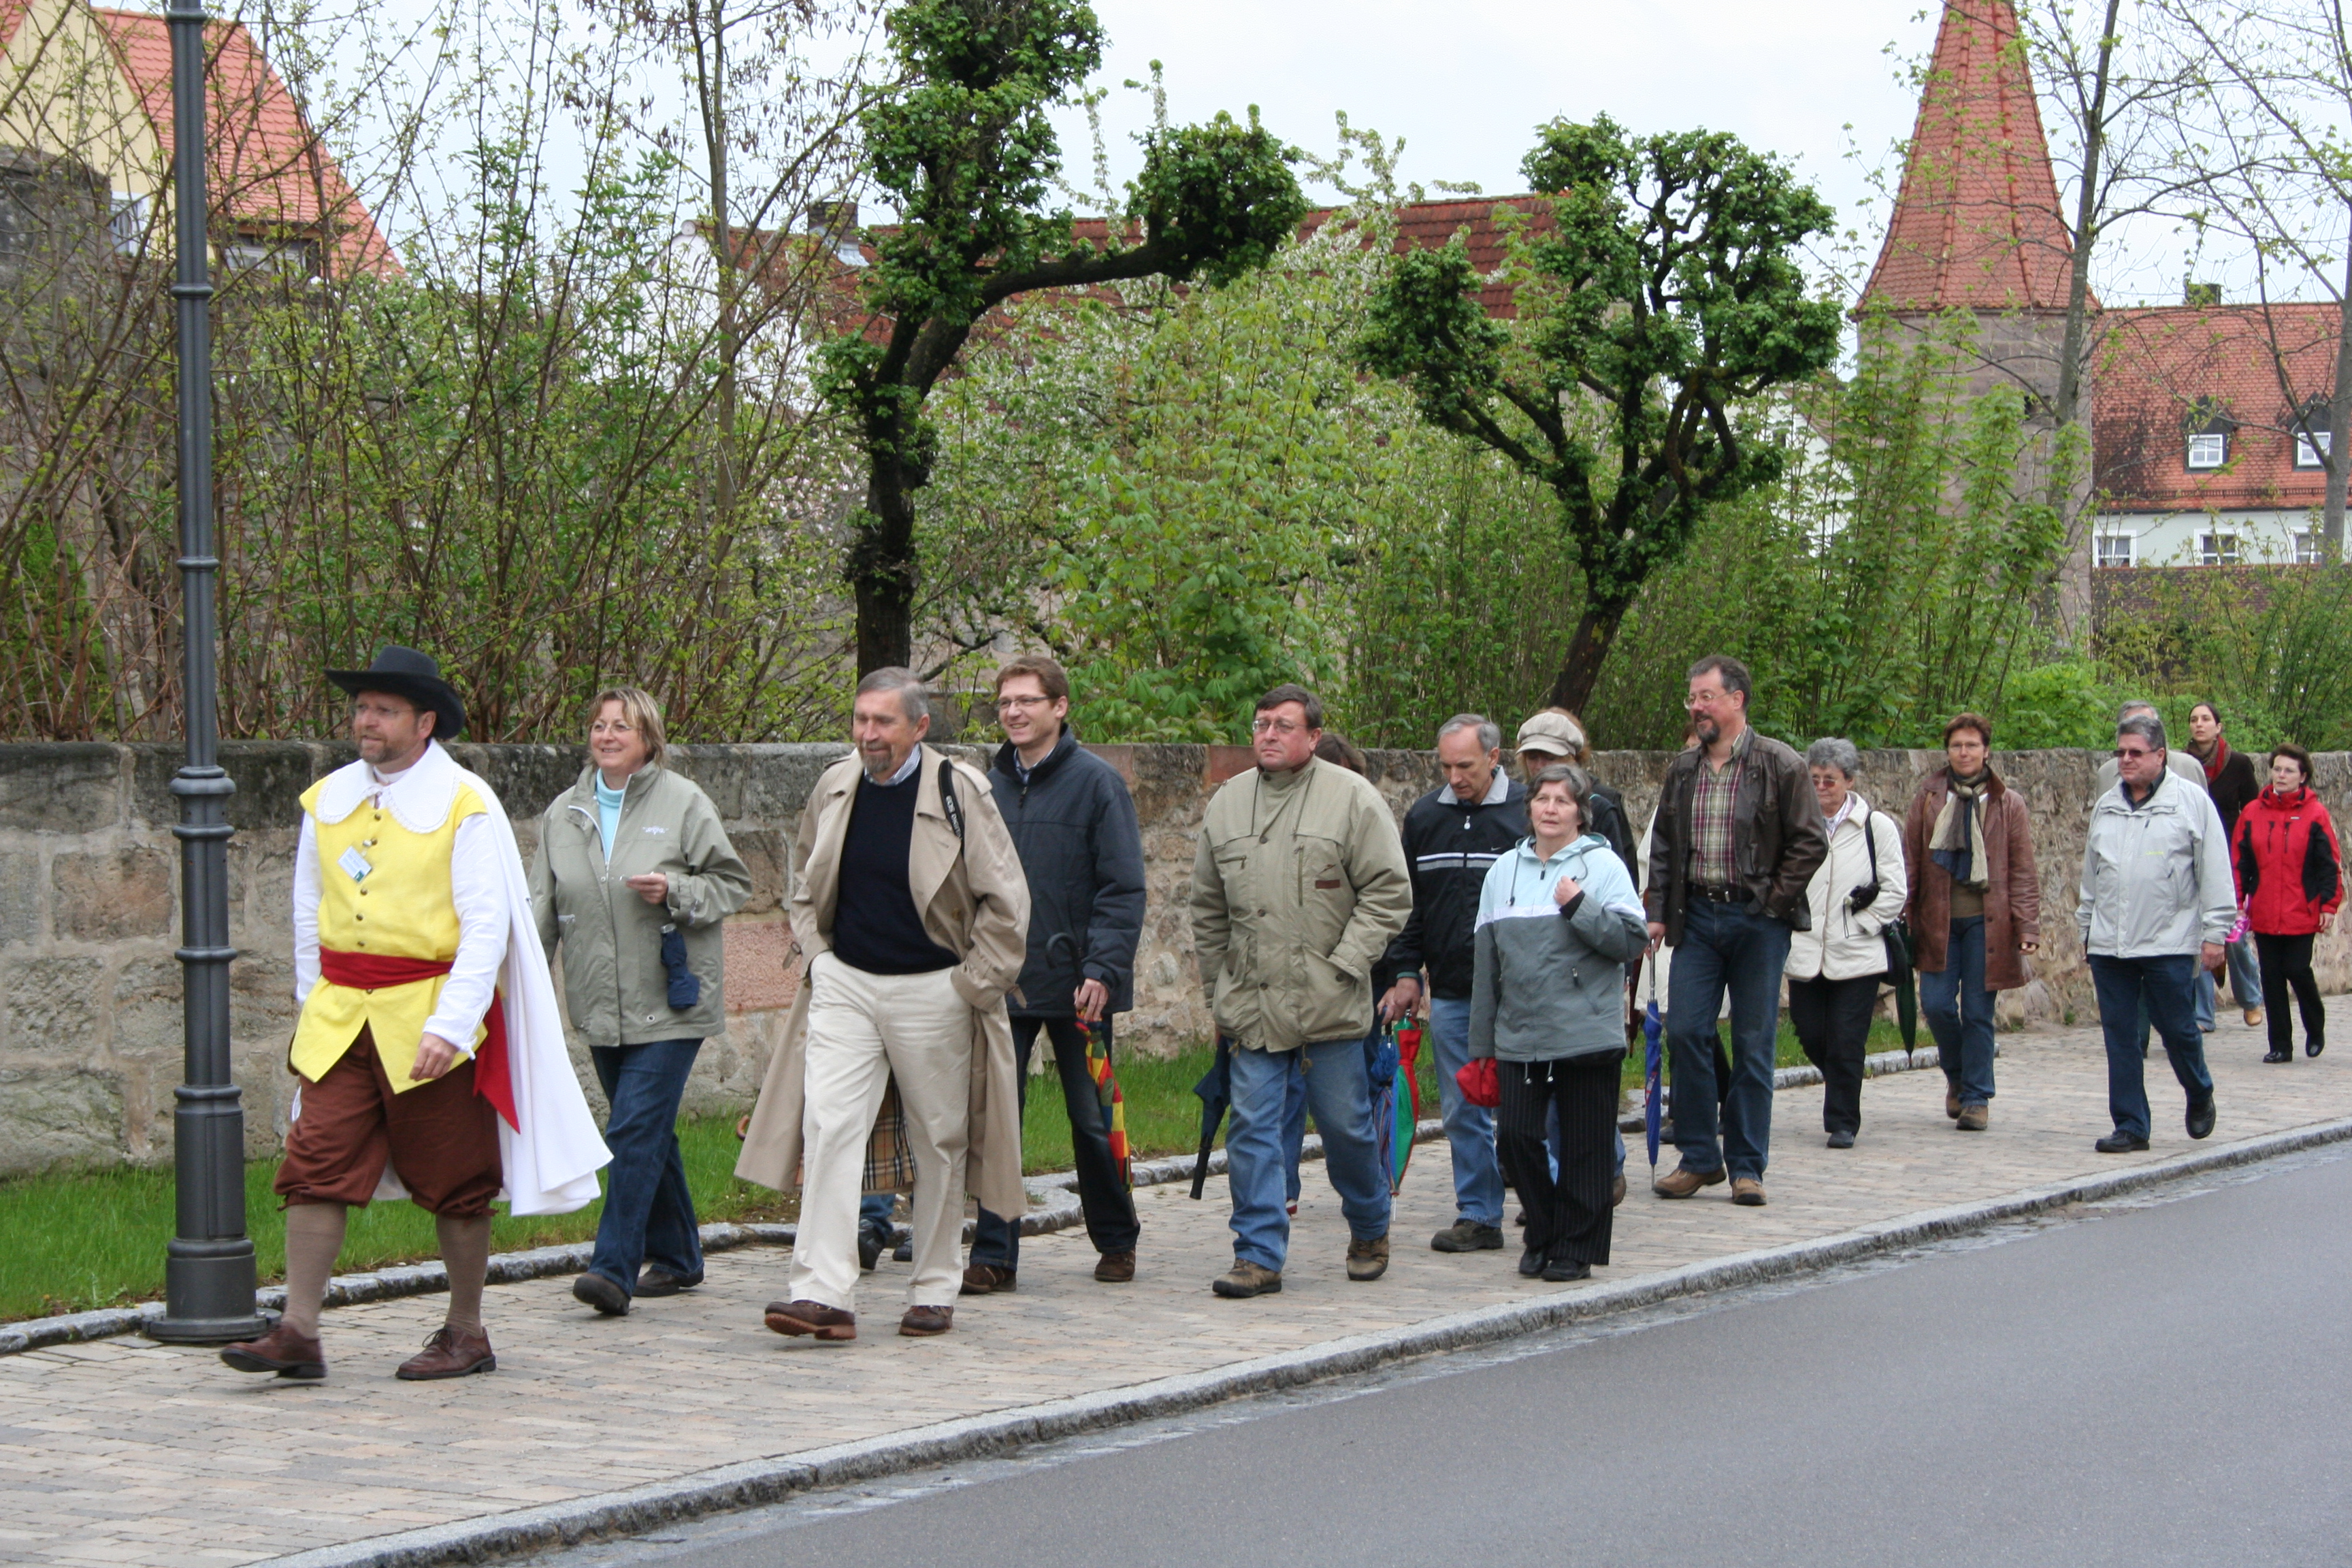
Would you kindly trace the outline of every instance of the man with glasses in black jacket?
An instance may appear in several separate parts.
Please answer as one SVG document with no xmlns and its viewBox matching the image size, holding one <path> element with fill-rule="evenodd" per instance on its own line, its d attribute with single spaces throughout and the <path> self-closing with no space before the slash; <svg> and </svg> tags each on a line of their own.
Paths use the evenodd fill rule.
<svg viewBox="0 0 2352 1568">
<path fill-rule="evenodd" d="M 1007 738 L 989 771 L 992 788 L 1024 868 L 1032 900 L 1026 959 L 1010 1009 L 1024 1101 L 1031 1053 L 1041 1028 L 1048 1036 L 1065 1098 L 1087 1230 L 1100 1257 L 1094 1276 L 1106 1284 L 1132 1280 L 1139 1225 L 1123 1172 L 1112 1150 L 1078 1026 L 1084 1021 L 1107 1056 L 1110 1047 L 1110 1015 L 1131 1008 L 1133 969 L 1145 906 L 1144 868 L 1137 814 L 1126 783 L 1112 766 L 1082 749 L 1066 723 L 1070 688 L 1066 671 L 1049 657 L 1025 654 L 1008 662 L 996 674 L 998 720 Z M 1000 1216 L 982 1207 L 961 1292 L 979 1296 L 1016 1288 L 1019 1216 Z"/>
</svg>

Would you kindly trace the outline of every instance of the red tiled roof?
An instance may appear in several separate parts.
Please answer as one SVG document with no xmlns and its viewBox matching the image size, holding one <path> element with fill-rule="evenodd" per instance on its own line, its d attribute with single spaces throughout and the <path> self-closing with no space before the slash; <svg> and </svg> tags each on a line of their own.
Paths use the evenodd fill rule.
<svg viewBox="0 0 2352 1568">
<path fill-rule="evenodd" d="M 2063 310 L 2067 303 L 2072 256 L 2036 100 L 2010 0 L 1953 0 L 1944 13 L 1904 175 L 1884 244 L 1864 297 L 1902 311 L 1964 307 L 1983 310 Z"/>
<path fill-rule="evenodd" d="M 399 264 L 319 136 L 306 124 L 291 95 L 241 23 L 215 21 L 207 26 L 207 97 L 213 128 L 208 195 L 215 210 L 238 224 L 328 233 L 327 255 L 336 274 L 400 271 Z M 167 161 L 174 146 L 171 106 L 171 53 L 166 20 L 158 15 L 99 8 L 94 13 L 113 42 L 130 82 L 140 95 Z"/>
<path fill-rule="evenodd" d="M 2296 509 L 2321 504 L 2326 471 L 2293 467 L 2292 414 L 2332 392 L 2340 316 L 2334 303 L 2269 306 L 2184 306 L 2109 310 L 2101 319 L 2105 336 L 2094 367 L 2093 409 L 2095 479 L 2108 510 Z M 2235 422 L 2223 469 L 2191 472 L 2186 468 L 2186 440 L 2190 416 L 2203 400 Z"/>
</svg>

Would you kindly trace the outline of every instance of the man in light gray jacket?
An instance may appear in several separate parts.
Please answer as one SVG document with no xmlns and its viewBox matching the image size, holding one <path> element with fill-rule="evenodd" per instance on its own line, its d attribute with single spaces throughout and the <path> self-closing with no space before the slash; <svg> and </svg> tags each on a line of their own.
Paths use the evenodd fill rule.
<svg viewBox="0 0 2352 1568">
<path fill-rule="evenodd" d="M 2187 1131 L 2193 1140 L 2209 1136 L 2215 1121 L 2213 1089 L 2194 1015 L 2194 984 L 2200 966 L 2218 963 L 2237 907 L 2225 833 L 2208 793 L 2168 773 L 2164 724 L 2154 714 L 2136 714 L 2119 722 L 2116 752 L 2120 784 L 2095 803 L 2086 841 L 2076 918 L 2095 984 L 2108 1062 L 2113 1132 L 2095 1144 L 2102 1153 L 2147 1150 L 2151 1119 L 2136 1025 L 2140 1008 L 2161 1037 L 2187 1098 Z"/>
</svg>

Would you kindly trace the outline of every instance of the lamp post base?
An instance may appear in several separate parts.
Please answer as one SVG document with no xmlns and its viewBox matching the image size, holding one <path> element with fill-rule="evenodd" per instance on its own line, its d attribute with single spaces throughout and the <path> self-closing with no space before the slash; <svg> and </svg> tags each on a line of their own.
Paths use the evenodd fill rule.
<svg viewBox="0 0 2352 1568">
<path fill-rule="evenodd" d="M 267 1334 L 277 1321 L 275 1314 L 257 1312 L 244 1318 L 178 1320 L 159 1317 L 142 1324 L 140 1331 L 146 1337 L 163 1343 L 198 1345 L 224 1344 L 257 1339 Z"/>
<path fill-rule="evenodd" d="M 189 1344 L 226 1343 L 256 1338 L 268 1331 L 274 1316 L 256 1309 L 256 1268 L 251 1240 L 239 1237 L 218 1242 L 172 1241 L 167 1248 L 166 1313 L 143 1324 L 141 1331 L 157 1342 Z"/>
</svg>

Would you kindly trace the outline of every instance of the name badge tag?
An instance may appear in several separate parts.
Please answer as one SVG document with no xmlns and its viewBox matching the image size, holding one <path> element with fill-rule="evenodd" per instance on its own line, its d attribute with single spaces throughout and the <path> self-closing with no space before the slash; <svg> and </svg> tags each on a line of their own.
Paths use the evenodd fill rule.
<svg viewBox="0 0 2352 1568">
<path fill-rule="evenodd" d="M 347 847 L 339 858 L 337 864 L 354 882 L 362 880 L 373 870 L 373 867 L 356 847 Z"/>
</svg>

